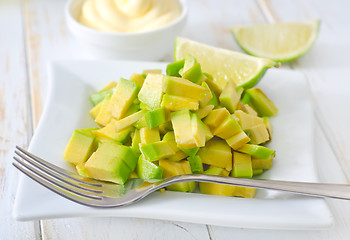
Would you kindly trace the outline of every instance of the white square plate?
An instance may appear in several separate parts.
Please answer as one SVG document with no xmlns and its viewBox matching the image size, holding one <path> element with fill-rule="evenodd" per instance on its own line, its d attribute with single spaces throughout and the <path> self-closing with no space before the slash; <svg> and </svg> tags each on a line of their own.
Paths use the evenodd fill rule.
<svg viewBox="0 0 350 240">
<path fill-rule="evenodd" d="M 316 229 L 330 226 L 333 221 L 332 215 L 323 199 L 314 198 L 274 191 L 259 190 L 255 199 L 249 199 L 214 196 L 195 193 L 167 192 L 163 194 L 157 192 L 143 200 L 133 205 L 119 208 L 100 209 L 83 206 L 70 201 L 50 191 L 23 175 L 20 180 L 14 208 L 14 217 L 18 220 L 26 220 L 71 217 L 91 217 L 104 216 L 149 218 L 246 228 L 277 229 Z M 165 70 L 166 64 L 153 62 L 98 61 L 64 61 L 52 63 L 49 70 L 50 84 L 50 89 L 46 106 L 39 125 L 31 142 L 29 150 L 33 153 L 61 167 L 74 170 L 70 165 L 66 164 L 62 157 L 66 145 L 74 129 L 93 127 L 94 123 L 88 112 L 91 107 L 88 96 L 100 89 L 111 80 L 117 80 L 121 77 L 128 78 L 133 72 L 140 72 L 144 69 L 161 69 Z M 259 85 L 274 102 L 280 110 L 278 116 L 271 119 L 273 128 L 273 140 L 268 147 L 276 150 L 277 156 L 273 163 L 273 167 L 264 173 L 261 178 L 295 181 L 318 182 L 313 156 L 313 114 L 307 82 L 303 74 L 290 70 L 270 69 Z"/>
</svg>

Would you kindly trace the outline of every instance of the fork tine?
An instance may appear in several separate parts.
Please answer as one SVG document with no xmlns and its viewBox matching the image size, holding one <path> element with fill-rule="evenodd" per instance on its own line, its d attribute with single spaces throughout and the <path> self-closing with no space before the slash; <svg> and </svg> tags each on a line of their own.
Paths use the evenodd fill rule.
<svg viewBox="0 0 350 240">
<path fill-rule="evenodd" d="M 53 187 L 60 188 L 62 194 L 66 195 L 69 193 L 72 194 L 78 195 L 77 196 L 89 199 L 101 200 L 104 198 L 103 197 L 96 195 L 90 194 L 86 192 L 76 189 L 73 188 L 68 185 L 58 181 L 51 176 L 33 167 L 16 157 L 13 158 L 17 161 L 17 163 L 13 163 L 14 166 L 23 172 L 28 176 L 39 183 L 52 190 Z M 67 191 L 68 193 L 66 193 L 63 190 Z"/>
<path fill-rule="evenodd" d="M 13 157 L 15 160 L 28 168 L 28 163 L 32 164 L 32 165 L 49 175 L 53 178 L 55 178 L 60 181 L 66 184 L 71 186 L 82 190 L 85 191 L 93 193 L 103 193 L 103 191 L 101 190 L 94 189 L 85 187 L 73 182 L 68 178 L 57 173 L 49 169 L 48 169 L 41 165 L 24 155 L 19 152 L 15 151 L 15 152 L 18 156 L 22 158 L 21 160 L 19 159 L 15 156 Z M 26 161 L 26 163 L 25 164 L 22 160 Z M 93 187 L 97 188 L 98 187 L 92 186 L 89 187 Z"/>
<path fill-rule="evenodd" d="M 70 172 L 64 169 L 54 165 L 48 162 L 43 159 L 38 157 L 33 154 L 30 153 L 22 148 L 16 145 L 16 149 L 20 151 L 20 152 L 39 164 L 44 166 L 49 169 L 72 180 L 73 180 L 82 184 L 90 185 L 98 187 L 102 187 L 104 183 L 94 180 L 90 179 L 88 180 L 83 177 L 80 176 Z M 19 156 L 18 151 L 14 151 L 18 154 Z M 23 158 L 22 156 L 24 155 L 21 155 L 22 159 Z M 31 163 L 34 165 L 32 162 Z"/>
</svg>

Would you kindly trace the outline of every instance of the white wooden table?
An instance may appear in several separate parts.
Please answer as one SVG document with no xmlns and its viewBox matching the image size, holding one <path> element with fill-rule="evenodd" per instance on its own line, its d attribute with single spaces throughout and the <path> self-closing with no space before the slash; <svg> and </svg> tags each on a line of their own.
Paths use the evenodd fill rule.
<svg viewBox="0 0 350 240">
<path fill-rule="evenodd" d="M 166 221 L 120 218 L 74 219 L 60 219 L 26 222 L 17 222 L 11 218 L 11 214 L 19 173 L 11 166 L 14 144 L 27 147 L 39 121 L 45 101 L 47 89 L 47 82 L 46 64 L 52 60 L 77 59 L 86 59 L 85 53 L 79 49 L 77 44 L 66 28 L 63 11 L 65 0 L 1 0 L 0 5 L 0 239 L 169 239 L 298 239 L 317 240 L 350 239 L 350 201 L 327 200 L 335 218 L 335 225 L 328 229 L 317 231 L 283 231 L 239 229 Z M 350 2 L 345 0 L 330 1 L 326 0 L 296 0 L 292 1 L 282 0 L 190 0 L 189 5 L 189 19 L 182 36 L 217 46 L 240 51 L 229 31 L 230 25 L 282 21 L 302 20 L 316 18 L 322 20 L 321 30 L 316 44 L 306 56 L 283 67 L 302 71 L 308 78 L 312 90 L 316 120 L 315 127 L 315 155 L 321 182 L 349 183 L 350 177 L 350 51 Z M 164 61 L 171 61 L 171 52 Z"/>
</svg>

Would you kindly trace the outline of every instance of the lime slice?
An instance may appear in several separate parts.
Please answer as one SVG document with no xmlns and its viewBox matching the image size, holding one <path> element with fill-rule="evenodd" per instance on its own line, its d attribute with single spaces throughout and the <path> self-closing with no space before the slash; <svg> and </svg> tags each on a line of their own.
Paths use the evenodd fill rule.
<svg viewBox="0 0 350 240">
<path fill-rule="evenodd" d="M 260 24 L 248 26 L 236 26 L 232 27 L 232 33 L 239 46 L 247 53 L 256 56 L 269 58 L 279 62 L 284 62 L 293 60 L 305 54 L 312 46 L 317 38 L 319 29 L 320 21 L 318 20 L 313 20 L 311 21 L 278 23 L 268 24 Z"/>
<path fill-rule="evenodd" d="M 252 88 L 261 78 L 267 69 L 276 65 L 276 62 L 269 59 L 260 58 L 254 57 L 241 53 L 219 48 L 217 48 L 187 39 L 183 38 L 177 37 L 175 41 L 175 49 L 174 56 L 176 61 L 183 59 L 188 55 L 193 55 L 201 65 L 202 71 L 213 75 L 214 81 L 221 90 L 225 87 L 228 79 L 232 79 L 236 84 L 238 86 L 246 88 Z"/>
</svg>

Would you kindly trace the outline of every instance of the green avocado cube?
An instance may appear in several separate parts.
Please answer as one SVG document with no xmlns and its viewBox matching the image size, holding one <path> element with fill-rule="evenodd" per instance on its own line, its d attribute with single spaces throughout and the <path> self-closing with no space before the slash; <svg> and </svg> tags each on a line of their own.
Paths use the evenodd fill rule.
<svg viewBox="0 0 350 240">
<path fill-rule="evenodd" d="M 149 112 L 145 115 L 146 124 L 149 129 L 151 129 L 157 127 L 166 122 L 166 116 L 165 109 L 162 107 Z"/>
<path fill-rule="evenodd" d="M 236 151 L 249 154 L 255 157 L 264 159 L 268 159 L 275 155 L 275 151 L 270 149 L 263 146 L 251 144 L 244 144 L 244 145 L 236 150 Z"/>
<path fill-rule="evenodd" d="M 187 154 L 188 156 L 193 157 L 196 155 L 199 149 L 199 147 L 193 147 L 195 148 L 188 149 L 180 148 L 180 150 L 181 150 Z"/>
<path fill-rule="evenodd" d="M 226 139 L 227 139 L 240 132 L 241 131 L 241 127 L 240 126 L 237 122 L 233 116 L 229 115 L 218 127 L 213 130 L 213 134 L 221 138 Z"/>
<path fill-rule="evenodd" d="M 108 181 L 120 184 L 124 184 L 128 178 L 130 174 L 134 171 L 137 163 L 138 157 L 133 151 L 130 147 L 124 146 L 109 142 L 103 142 L 95 152 L 90 157 L 85 164 L 86 171 L 89 176 L 95 179 L 101 180 Z"/>
<path fill-rule="evenodd" d="M 93 106 L 95 106 L 101 102 L 102 102 L 104 98 L 108 95 L 113 94 L 113 93 L 115 90 L 115 88 L 113 88 L 100 92 L 95 93 L 90 95 L 90 101 L 92 102 Z"/>
<path fill-rule="evenodd" d="M 136 171 L 138 175 L 139 178 L 146 179 L 161 179 L 163 176 L 163 169 L 155 164 L 147 160 L 141 155 L 140 155 L 137 166 Z"/>
<path fill-rule="evenodd" d="M 149 143 L 149 144 L 141 146 L 141 151 L 143 155 L 145 158 L 146 159 L 150 161 L 156 161 L 161 159 L 166 158 L 175 154 L 176 153 L 169 144 L 168 142 L 164 141 L 159 141 L 157 142 Z"/>
<path fill-rule="evenodd" d="M 274 104 L 264 93 L 261 89 L 257 88 L 252 88 L 254 89 L 250 89 L 246 90 L 246 94 L 244 95 L 248 95 L 249 100 L 248 104 L 252 106 L 259 116 L 273 116 L 277 114 L 278 113 L 278 109 L 277 108 Z"/>
<path fill-rule="evenodd" d="M 240 100 L 240 96 L 237 93 L 235 87 L 236 87 L 233 81 L 228 81 L 228 82 L 219 97 L 219 98 L 221 105 L 225 107 L 231 114 L 236 110 L 237 104 L 238 104 Z"/>
<path fill-rule="evenodd" d="M 84 163 L 90 156 L 94 150 L 95 146 L 95 136 L 90 132 L 97 129 L 78 129 L 73 132 L 73 133 L 65 149 L 64 156 L 63 156 L 66 161 L 75 165 L 77 165 L 81 163 Z"/>
<path fill-rule="evenodd" d="M 132 135 L 132 141 L 131 148 L 137 155 L 141 154 L 139 147 L 139 145 L 141 142 L 140 131 L 139 129 L 135 129 Z"/>
<path fill-rule="evenodd" d="M 187 158 L 188 162 L 189 162 L 191 167 L 191 171 L 194 173 L 202 173 L 203 171 L 203 165 L 200 157 L 198 156 L 191 156 Z"/>
<path fill-rule="evenodd" d="M 176 61 L 167 65 L 166 72 L 166 73 L 168 76 L 181 77 L 181 75 L 179 73 L 180 69 L 182 69 L 183 68 L 185 63 L 185 59 L 181 59 L 183 60 Z"/>
<path fill-rule="evenodd" d="M 161 74 L 155 74 L 149 73 L 151 74 L 148 74 L 138 95 L 138 99 L 143 103 L 150 107 L 151 109 L 155 109 L 159 108 L 162 100 L 164 80 L 165 76 Z"/>
<path fill-rule="evenodd" d="M 233 151 L 233 171 L 231 172 L 231 176 L 235 177 L 246 178 L 252 178 L 253 174 L 252 163 L 251 159 L 251 155 Z"/>
<path fill-rule="evenodd" d="M 201 69 L 201 65 L 197 62 L 195 58 L 189 55 L 185 58 L 185 63 L 182 72 L 182 78 L 189 80 L 194 83 L 199 84 L 199 83 L 203 78 L 202 70 Z"/>
</svg>

